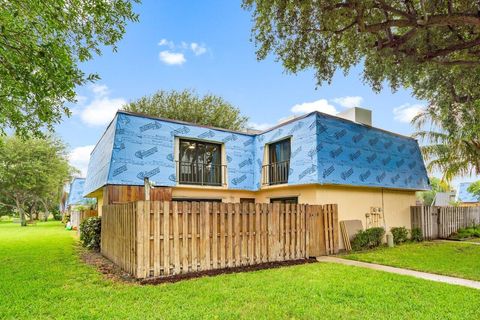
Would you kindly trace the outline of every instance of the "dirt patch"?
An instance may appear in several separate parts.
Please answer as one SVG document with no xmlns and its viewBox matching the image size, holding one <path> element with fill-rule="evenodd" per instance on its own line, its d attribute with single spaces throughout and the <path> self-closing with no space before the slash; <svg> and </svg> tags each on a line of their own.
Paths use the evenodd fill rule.
<svg viewBox="0 0 480 320">
<path fill-rule="evenodd" d="M 133 284 L 134 283 L 138 283 L 137 279 L 134 278 L 112 262 L 106 258 L 101 255 L 101 253 L 87 250 L 79 246 L 77 249 L 80 257 L 86 264 L 94 266 L 105 278 L 116 282 L 120 282 Z"/>
<path fill-rule="evenodd" d="M 275 262 L 271 262 L 254 265 L 235 267 L 202 271 L 176 275 L 159 277 L 143 279 L 138 282 L 143 285 L 153 285 L 165 283 L 172 283 L 184 280 L 192 279 L 196 278 L 214 276 L 224 274 L 229 274 L 236 273 L 247 272 L 291 266 L 309 263 L 317 263 L 318 261 L 313 258 L 309 259 L 304 259 L 285 261 Z"/>
</svg>

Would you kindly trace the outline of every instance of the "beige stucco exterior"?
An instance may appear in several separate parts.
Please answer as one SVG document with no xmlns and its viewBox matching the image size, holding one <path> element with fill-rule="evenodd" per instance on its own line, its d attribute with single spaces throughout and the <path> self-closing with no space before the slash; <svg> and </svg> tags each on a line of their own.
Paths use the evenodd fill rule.
<svg viewBox="0 0 480 320">
<path fill-rule="evenodd" d="M 240 202 L 240 198 L 254 198 L 256 203 L 269 203 L 272 198 L 298 197 L 298 203 L 313 204 L 326 204 L 333 203 L 338 204 L 339 221 L 346 220 L 361 220 L 364 227 L 366 226 L 366 213 L 370 213 L 371 207 L 383 208 L 385 219 L 385 225 L 387 232 L 391 227 L 404 226 L 410 229 L 410 206 L 416 205 L 415 191 L 396 190 L 364 187 L 321 185 L 310 185 L 294 186 L 284 185 L 280 186 L 265 187 L 255 192 L 251 191 L 233 190 L 221 187 L 179 186 L 172 188 L 172 198 L 176 200 L 187 199 L 218 199 L 224 202 Z M 99 216 L 103 203 L 102 188 L 91 194 L 97 198 Z M 340 248 L 344 248 L 342 239 L 340 239 Z"/>
<path fill-rule="evenodd" d="M 410 206 L 414 206 L 416 202 L 415 191 L 396 190 L 376 188 L 345 186 L 313 185 L 304 185 L 300 186 L 282 186 L 268 187 L 256 192 L 230 190 L 222 188 L 214 189 L 208 189 L 204 187 L 179 187 L 173 188 L 172 195 L 174 199 L 189 198 L 216 199 L 220 199 L 224 202 L 239 202 L 241 198 L 254 198 L 257 203 L 269 203 L 271 198 L 292 197 L 298 197 L 298 202 L 308 204 L 328 204 L 333 203 L 338 204 L 339 221 L 344 220 L 361 220 L 364 228 L 366 224 L 366 213 L 370 213 L 371 207 L 376 207 L 383 208 L 385 219 L 385 225 L 387 232 L 392 227 L 397 227 L 402 226 L 410 228 Z M 340 248 L 344 248 L 342 239 L 340 239 Z"/>
</svg>

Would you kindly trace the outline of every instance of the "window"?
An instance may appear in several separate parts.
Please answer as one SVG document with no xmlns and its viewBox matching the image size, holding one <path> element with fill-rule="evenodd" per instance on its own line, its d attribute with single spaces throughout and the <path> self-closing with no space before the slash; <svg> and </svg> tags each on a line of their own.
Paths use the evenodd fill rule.
<svg viewBox="0 0 480 320">
<path fill-rule="evenodd" d="M 240 203 L 250 203 L 254 204 L 255 202 L 255 198 L 240 198 Z"/>
<path fill-rule="evenodd" d="M 188 140 L 181 139 L 179 144 L 178 171 L 179 175 L 178 180 L 180 184 L 205 185 L 209 185 L 218 186 L 222 185 L 223 167 L 221 163 L 221 145 L 217 144 L 198 141 Z"/>
<path fill-rule="evenodd" d="M 221 203 L 222 201 L 222 199 L 214 199 L 196 198 L 175 198 L 171 201 L 184 202 L 210 202 Z"/>
<path fill-rule="evenodd" d="M 269 160 L 268 164 L 265 169 L 264 175 L 267 175 L 268 177 L 265 182 L 271 185 L 288 183 L 289 167 L 291 148 L 290 139 L 286 139 L 284 140 L 268 145 L 268 154 Z"/>
<path fill-rule="evenodd" d="M 285 197 L 283 198 L 272 198 L 270 199 L 270 203 L 290 204 L 298 204 L 298 197 Z"/>
</svg>

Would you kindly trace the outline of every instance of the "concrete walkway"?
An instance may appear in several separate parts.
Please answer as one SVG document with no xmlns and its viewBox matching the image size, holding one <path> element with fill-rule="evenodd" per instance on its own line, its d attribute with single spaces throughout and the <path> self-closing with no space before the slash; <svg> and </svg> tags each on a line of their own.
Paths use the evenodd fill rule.
<svg viewBox="0 0 480 320">
<path fill-rule="evenodd" d="M 470 244 L 475 245 L 480 245 L 480 242 L 464 241 L 445 240 L 435 240 L 434 242 L 438 241 L 439 242 L 456 243 Z"/>
<path fill-rule="evenodd" d="M 480 282 L 478 281 L 471 280 L 453 277 L 435 274 L 423 272 L 400 268 L 376 264 L 344 259 L 336 257 L 327 256 L 323 256 L 316 259 L 320 262 L 324 262 L 337 263 L 345 265 L 355 266 L 367 268 L 375 270 L 404 275 L 412 276 L 417 278 L 450 284 L 458 285 L 473 288 L 480 290 Z"/>
</svg>

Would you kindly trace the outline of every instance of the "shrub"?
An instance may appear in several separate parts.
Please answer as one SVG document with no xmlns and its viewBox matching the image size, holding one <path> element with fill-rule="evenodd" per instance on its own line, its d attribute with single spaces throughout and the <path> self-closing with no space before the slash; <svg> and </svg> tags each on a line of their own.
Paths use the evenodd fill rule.
<svg viewBox="0 0 480 320">
<path fill-rule="evenodd" d="M 457 240 L 466 239 L 474 237 L 480 237 L 480 229 L 478 226 L 474 225 L 472 227 L 462 228 L 458 230 L 458 231 L 451 234 L 449 238 Z"/>
<path fill-rule="evenodd" d="M 408 230 L 404 227 L 394 227 L 390 229 L 393 236 L 394 243 L 396 244 L 400 244 L 406 242 L 408 239 Z"/>
<path fill-rule="evenodd" d="M 375 228 L 369 228 L 364 231 L 362 230 L 357 233 L 352 241 L 351 246 L 352 244 L 352 249 L 356 251 L 366 249 L 374 248 L 380 246 L 385 232 L 384 228 L 377 227 Z"/>
<path fill-rule="evenodd" d="M 423 233 L 421 229 L 419 228 L 413 228 L 411 231 L 411 241 L 416 242 L 422 242 L 424 240 L 423 237 Z"/>
<path fill-rule="evenodd" d="M 51 210 L 51 214 L 53 215 L 54 220 L 58 221 L 62 220 L 62 216 L 60 210 L 58 208 L 54 208 L 56 209 Z"/>
<path fill-rule="evenodd" d="M 83 246 L 91 250 L 99 251 L 100 247 L 101 233 L 101 217 L 91 217 L 84 220 L 80 225 L 80 239 Z"/>
</svg>

